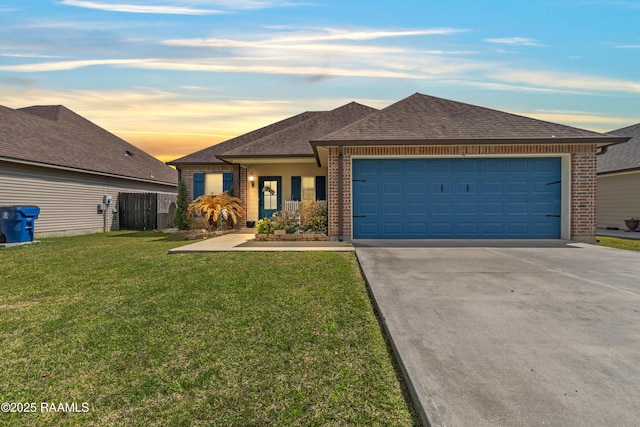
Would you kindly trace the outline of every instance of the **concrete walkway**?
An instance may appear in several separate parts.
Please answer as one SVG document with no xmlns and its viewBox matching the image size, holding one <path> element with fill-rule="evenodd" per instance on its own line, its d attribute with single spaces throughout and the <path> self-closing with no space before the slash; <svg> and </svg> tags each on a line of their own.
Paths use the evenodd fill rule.
<svg viewBox="0 0 640 427">
<path fill-rule="evenodd" d="M 175 248 L 169 251 L 169 254 L 186 253 L 211 252 L 233 252 L 246 251 L 262 252 L 285 251 L 320 251 L 343 252 L 353 252 L 354 248 L 352 244 L 345 242 L 319 241 L 301 242 L 286 242 L 254 241 L 255 234 L 255 230 L 244 229 L 239 232 L 227 234 L 222 236 L 207 239 L 183 246 Z"/>
<path fill-rule="evenodd" d="M 372 295 L 407 382 L 418 412 L 432 426 L 637 426 L 640 415 L 640 253 L 563 241 L 503 241 L 463 242 L 441 241 L 355 241 L 354 246 Z"/>
</svg>

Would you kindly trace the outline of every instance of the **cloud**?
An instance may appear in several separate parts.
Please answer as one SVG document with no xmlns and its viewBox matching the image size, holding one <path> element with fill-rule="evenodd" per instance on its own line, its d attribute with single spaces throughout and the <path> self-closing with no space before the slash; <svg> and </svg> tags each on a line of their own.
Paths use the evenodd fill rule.
<svg viewBox="0 0 640 427">
<path fill-rule="evenodd" d="M 107 65 L 130 65 L 138 63 L 145 60 L 131 59 L 98 59 L 94 60 L 81 60 L 59 61 L 45 62 L 25 64 L 0 66 L 0 71 L 25 72 L 40 72 L 65 71 L 92 66 Z"/>
<path fill-rule="evenodd" d="M 622 49 L 640 49 L 640 44 L 638 45 L 625 45 L 615 46 L 615 48 Z"/>
<path fill-rule="evenodd" d="M 536 46 L 541 47 L 546 45 L 540 43 L 535 39 L 520 37 L 512 37 L 508 38 L 489 38 L 482 40 L 487 43 L 508 45 L 515 46 Z"/>
<path fill-rule="evenodd" d="M 602 115 L 593 112 L 564 110 L 534 110 L 536 111 L 514 112 L 514 113 L 542 120 L 571 125 L 572 126 L 586 128 L 593 131 L 600 132 L 606 132 L 615 128 L 619 128 L 633 122 L 633 119 L 627 118 Z"/>
<path fill-rule="evenodd" d="M 176 6 L 156 5 L 115 4 L 109 3 L 104 3 L 82 0 L 63 0 L 61 3 L 65 5 L 98 10 L 113 12 L 140 13 L 147 14 L 163 14 L 186 15 L 205 15 L 223 13 L 222 11 L 209 9 L 202 9 Z"/>
<path fill-rule="evenodd" d="M 526 70 L 508 69 L 504 68 L 487 75 L 495 80 L 512 83 L 521 84 L 528 86 L 591 91 L 607 91 L 640 93 L 640 81 L 623 80 L 571 73 L 541 70 Z"/>
<path fill-rule="evenodd" d="M 368 41 L 385 38 L 412 37 L 430 35 L 450 35 L 466 31 L 461 29 L 443 28 L 416 30 L 389 31 L 377 30 L 345 30 L 330 28 L 302 32 L 295 32 L 291 34 L 281 34 L 269 37 L 262 37 L 258 40 L 248 40 L 250 41 L 217 38 L 173 39 L 165 40 L 162 44 L 174 46 L 209 47 L 253 47 L 278 46 L 286 48 L 296 48 L 302 41 L 305 47 L 311 46 L 308 42 L 335 41 Z"/>
</svg>

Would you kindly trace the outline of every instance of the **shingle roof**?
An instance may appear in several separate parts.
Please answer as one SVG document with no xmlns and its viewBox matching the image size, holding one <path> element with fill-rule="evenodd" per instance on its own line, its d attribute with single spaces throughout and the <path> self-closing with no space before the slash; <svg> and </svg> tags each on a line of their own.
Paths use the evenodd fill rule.
<svg viewBox="0 0 640 427">
<path fill-rule="evenodd" d="M 605 142 L 611 140 L 605 135 L 564 125 L 552 123 L 486 108 L 417 93 L 320 139 L 314 145 L 340 141 L 354 143 L 375 141 L 400 143 L 404 142 L 435 141 L 442 143 L 457 143 L 470 140 L 483 140 L 487 141 L 503 140 L 507 141 L 533 139 L 593 139 Z"/>
<path fill-rule="evenodd" d="M 609 147 L 605 154 L 598 156 L 597 173 L 602 174 L 633 170 L 640 170 L 640 123 L 609 132 L 607 134 L 632 138 L 627 142 Z"/>
<path fill-rule="evenodd" d="M 54 106 L 38 106 L 16 109 L 0 106 L 0 158 L 30 162 L 122 177 L 175 185 L 177 181 L 177 172 L 143 151 L 112 134 L 61 105 Z"/>
<path fill-rule="evenodd" d="M 257 140 L 323 114 L 325 112 L 305 112 L 264 127 L 209 147 L 172 161 L 166 163 L 170 165 L 225 163 L 216 156 L 232 150 Z"/>
<path fill-rule="evenodd" d="M 321 114 L 255 141 L 219 155 L 219 157 L 226 158 L 249 157 L 285 157 L 289 156 L 302 157 L 314 157 L 314 152 L 308 141 L 319 138 L 371 114 L 379 110 L 354 102 L 345 105 L 325 113 Z"/>
</svg>

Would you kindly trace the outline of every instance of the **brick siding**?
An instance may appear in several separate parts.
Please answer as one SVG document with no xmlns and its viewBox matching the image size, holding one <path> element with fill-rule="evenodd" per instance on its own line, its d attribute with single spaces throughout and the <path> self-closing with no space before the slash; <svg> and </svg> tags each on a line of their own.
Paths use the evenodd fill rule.
<svg viewBox="0 0 640 427">
<path fill-rule="evenodd" d="M 343 176 L 338 178 L 338 147 L 329 148 L 328 182 L 329 190 L 329 237 L 351 239 L 351 155 L 374 156 L 448 156 L 479 155 L 489 157 L 494 155 L 571 154 L 571 204 L 570 234 L 572 239 L 586 241 L 594 241 L 596 226 L 596 144 L 548 144 L 516 145 L 458 145 L 436 146 L 377 146 L 343 147 Z M 342 235 L 339 235 L 339 188 L 342 184 L 343 198 L 343 224 Z"/>
<path fill-rule="evenodd" d="M 181 179 L 184 180 L 187 188 L 189 202 L 193 201 L 194 190 L 193 186 L 194 184 L 193 177 L 194 173 L 212 173 L 235 172 L 235 168 L 234 165 L 225 164 L 221 165 L 204 164 L 202 165 L 184 165 L 180 166 L 181 175 Z M 240 168 L 239 187 L 236 174 L 234 173 L 233 183 L 235 196 L 240 198 L 242 201 L 241 206 L 247 211 L 247 188 L 246 183 L 247 179 L 246 172 L 246 168 Z M 237 226 L 244 226 L 246 219 L 243 216 Z"/>
</svg>

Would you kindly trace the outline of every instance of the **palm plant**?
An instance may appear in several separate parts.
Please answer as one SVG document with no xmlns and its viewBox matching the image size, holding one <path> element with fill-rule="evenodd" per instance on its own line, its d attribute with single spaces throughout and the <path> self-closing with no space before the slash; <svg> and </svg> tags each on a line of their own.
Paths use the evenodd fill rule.
<svg viewBox="0 0 640 427">
<path fill-rule="evenodd" d="M 204 219 L 209 225 L 210 229 L 223 228 L 224 223 L 234 225 L 244 216 L 245 212 L 241 205 L 241 200 L 235 197 L 231 197 L 227 192 L 215 196 L 212 194 L 200 196 L 187 207 L 189 216 L 202 215 Z"/>
</svg>

